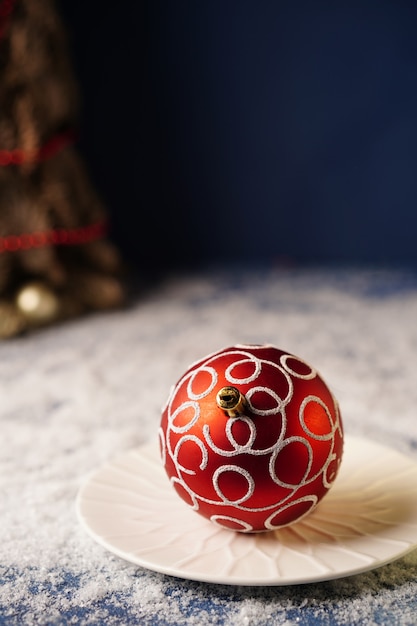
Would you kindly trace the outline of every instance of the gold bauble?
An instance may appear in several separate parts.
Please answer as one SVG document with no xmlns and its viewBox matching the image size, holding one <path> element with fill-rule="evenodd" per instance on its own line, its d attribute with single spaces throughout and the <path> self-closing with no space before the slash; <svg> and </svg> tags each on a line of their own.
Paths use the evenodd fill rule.
<svg viewBox="0 0 417 626">
<path fill-rule="evenodd" d="M 23 286 L 16 294 L 16 305 L 18 309 L 30 325 L 43 325 L 52 322 L 58 316 L 59 310 L 59 300 L 53 291 L 42 282 L 31 282 Z"/>
</svg>

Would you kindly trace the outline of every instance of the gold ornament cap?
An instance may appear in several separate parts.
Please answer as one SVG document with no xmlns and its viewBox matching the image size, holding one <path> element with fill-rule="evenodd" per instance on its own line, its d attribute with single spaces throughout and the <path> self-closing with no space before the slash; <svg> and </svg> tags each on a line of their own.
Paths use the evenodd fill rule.
<svg viewBox="0 0 417 626">
<path fill-rule="evenodd" d="M 217 393 L 216 400 L 217 405 L 227 413 L 231 417 L 236 417 L 243 414 L 247 406 L 247 401 L 245 397 L 236 387 L 230 386 L 225 386 Z"/>
</svg>

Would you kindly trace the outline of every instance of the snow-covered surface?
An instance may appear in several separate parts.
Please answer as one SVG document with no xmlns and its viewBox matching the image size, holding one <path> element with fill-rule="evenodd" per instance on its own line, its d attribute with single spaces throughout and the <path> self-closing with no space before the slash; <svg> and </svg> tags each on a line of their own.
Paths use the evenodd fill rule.
<svg viewBox="0 0 417 626">
<path fill-rule="evenodd" d="M 217 270 L 172 277 L 153 290 L 139 294 L 130 308 L 110 314 L 95 315 L 0 344 L 0 624 L 127 624 L 154 625 L 195 624 L 199 626 L 226 625 L 416 624 L 417 608 L 417 550 L 395 562 L 368 573 L 330 582 L 292 587 L 240 587 L 192 582 L 154 573 L 125 562 L 101 548 L 82 530 L 75 513 L 75 497 L 86 476 L 106 461 L 157 436 L 161 409 L 170 389 L 188 365 L 208 353 L 235 343 L 272 343 L 307 360 L 319 370 L 339 400 L 346 432 L 385 443 L 417 460 L 417 276 L 411 272 L 394 270 L 248 269 Z"/>
</svg>

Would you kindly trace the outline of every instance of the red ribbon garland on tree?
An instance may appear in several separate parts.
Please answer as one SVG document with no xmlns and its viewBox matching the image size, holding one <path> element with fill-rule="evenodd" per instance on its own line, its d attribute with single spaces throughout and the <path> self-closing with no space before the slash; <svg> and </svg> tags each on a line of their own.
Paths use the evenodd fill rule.
<svg viewBox="0 0 417 626">
<path fill-rule="evenodd" d="M 0 150 L 0 167 L 4 167 L 14 165 L 22 165 L 28 163 L 32 163 L 41 162 L 53 156 L 65 147 L 71 144 L 75 141 L 75 133 L 71 129 L 54 135 L 42 146 L 40 148 L 28 151 L 17 148 L 12 150 Z"/>
<path fill-rule="evenodd" d="M 45 231 L 0 237 L 0 254 L 8 252 L 16 252 L 22 250 L 27 250 L 36 248 L 56 246 L 60 245 L 69 246 L 85 244 L 105 236 L 107 231 L 107 221 L 103 219 L 92 224 L 86 226 L 70 229 L 53 229 Z"/>
</svg>

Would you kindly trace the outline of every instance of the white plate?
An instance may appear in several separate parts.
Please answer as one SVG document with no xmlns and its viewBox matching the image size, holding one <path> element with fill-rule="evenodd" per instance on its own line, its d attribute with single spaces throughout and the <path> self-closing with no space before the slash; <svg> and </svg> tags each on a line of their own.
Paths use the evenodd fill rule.
<svg viewBox="0 0 417 626">
<path fill-rule="evenodd" d="M 348 436 L 345 441 L 345 451 L 340 473 L 333 487 L 313 512 L 297 524 L 275 531 L 257 534 L 244 534 L 220 528 L 191 510 L 178 496 L 169 482 L 160 460 L 157 442 L 127 452 L 91 475 L 78 493 L 77 508 L 80 521 L 89 534 L 100 544 L 116 555 L 138 565 L 158 572 L 183 578 L 214 583 L 245 585 L 288 585 L 322 581 L 360 573 L 375 568 L 399 558 L 417 546 L 417 464 L 409 458 L 393 450 L 370 441 Z"/>
</svg>

